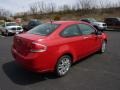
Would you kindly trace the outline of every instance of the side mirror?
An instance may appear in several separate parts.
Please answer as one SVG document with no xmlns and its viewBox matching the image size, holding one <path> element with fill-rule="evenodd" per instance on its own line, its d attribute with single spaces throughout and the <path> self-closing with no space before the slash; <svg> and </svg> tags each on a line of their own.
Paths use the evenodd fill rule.
<svg viewBox="0 0 120 90">
<path fill-rule="evenodd" d="M 102 35 L 102 32 L 100 31 L 96 31 L 96 35 Z"/>
<path fill-rule="evenodd" d="M 90 33 L 93 34 L 98 35 L 102 35 L 102 32 L 97 30 L 97 31 Z"/>
<path fill-rule="evenodd" d="M 102 29 L 98 29 L 98 31 L 104 32 L 104 30 Z"/>
</svg>

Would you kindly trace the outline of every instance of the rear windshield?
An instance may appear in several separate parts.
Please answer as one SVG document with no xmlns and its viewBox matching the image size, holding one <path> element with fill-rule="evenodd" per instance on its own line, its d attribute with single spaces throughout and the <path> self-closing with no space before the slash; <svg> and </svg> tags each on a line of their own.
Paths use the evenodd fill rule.
<svg viewBox="0 0 120 90">
<path fill-rule="evenodd" d="M 34 28 L 27 32 L 27 33 L 41 35 L 42 36 L 46 36 L 53 32 L 59 25 L 60 24 L 56 24 L 46 23 L 47 24 L 42 24 Z"/>
</svg>

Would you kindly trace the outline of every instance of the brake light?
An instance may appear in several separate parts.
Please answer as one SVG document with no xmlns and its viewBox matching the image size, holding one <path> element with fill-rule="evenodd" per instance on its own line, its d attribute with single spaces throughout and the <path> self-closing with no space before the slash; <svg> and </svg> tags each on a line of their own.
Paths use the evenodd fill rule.
<svg viewBox="0 0 120 90">
<path fill-rule="evenodd" d="M 31 46 L 31 50 L 29 51 L 34 52 L 45 52 L 47 50 L 47 46 L 46 46 L 42 44 L 36 43 L 38 42 L 32 42 Z"/>
</svg>

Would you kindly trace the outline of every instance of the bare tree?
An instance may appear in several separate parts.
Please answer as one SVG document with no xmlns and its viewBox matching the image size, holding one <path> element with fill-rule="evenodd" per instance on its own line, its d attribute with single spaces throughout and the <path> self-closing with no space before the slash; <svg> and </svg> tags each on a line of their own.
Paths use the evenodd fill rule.
<svg viewBox="0 0 120 90">
<path fill-rule="evenodd" d="M 83 9 L 90 9 L 92 4 L 91 5 L 91 0 L 79 0 L 79 4 L 82 10 Z"/>
<path fill-rule="evenodd" d="M 47 17 L 51 17 L 53 14 L 53 16 L 58 13 L 59 14 L 63 15 L 61 14 L 71 13 L 75 13 L 77 15 L 93 14 L 99 13 L 97 14 L 104 13 L 112 13 L 116 11 L 114 10 L 119 11 L 120 7 L 120 0 L 117 1 L 119 2 L 115 3 L 112 3 L 108 0 L 78 0 L 75 2 L 77 3 L 71 6 L 70 4 L 58 5 L 57 7 L 56 4 L 51 1 L 50 3 L 47 3 L 43 1 L 41 1 L 34 3 L 33 4 L 29 6 L 30 12 L 30 13 L 34 14 L 33 17 L 36 15 L 39 19 L 40 15 L 42 16 L 40 17 L 44 17 L 42 15 L 45 15 Z M 29 15 L 29 12 L 27 12 L 27 15 Z M 49 16 L 48 14 L 49 12 Z M 38 15 L 39 13 L 39 17 Z"/>
<path fill-rule="evenodd" d="M 30 5 L 30 10 L 31 14 L 37 14 L 38 10 L 37 3 L 34 3 Z"/>
<path fill-rule="evenodd" d="M 63 9 L 65 12 L 69 12 L 71 9 L 72 8 L 68 5 L 63 5 Z"/>
<path fill-rule="evenodd" d="M 41 15 L 42 14 L 46 12 L 46 3 L 42 2 L 44 1 L 39 1 L 38 3 L 37 1 L 38 11 Z"/>
<path fill-rule="evenodd" d="M 50 13 L 54 13 L 56 9 L 56 7 L 55 3 L 48 3 L 47 6 L 47 12 Z"/>
<path fill-rule="evenodd" d="M 11 12 L 5 9 L 1 8 L 0 8 L 0 17 L 9 17 L 13 14 L 9 13 Z"/>
</svg>

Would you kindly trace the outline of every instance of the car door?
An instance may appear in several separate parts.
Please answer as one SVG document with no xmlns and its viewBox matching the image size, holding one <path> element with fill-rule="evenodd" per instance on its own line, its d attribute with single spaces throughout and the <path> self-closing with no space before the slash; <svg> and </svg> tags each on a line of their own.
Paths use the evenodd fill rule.
<svg viewBox="0 0 120 90">
<path fill-rule="evenodd" d="M 7 31 L 5 29 L 5 24 L 2 24 L 1 27 L 1 32 L 5 33 L 3 32 Z"/>
<path fill-rule="evenodd" d="M 79 27 L 76 25 L 72 25 L 66 28 L 62 31 L 61 35 L 63 38 L 63 42 L 67 42 L 66 43 L 69 47 L 71 51 L 76 57 L 77 59 L 75 60 L 77 60 L 84 56 L 85 55 L 85 51 L 84 53 L 86 47 L 85 44 L 84 39 L 81 32 L 80 31 Z"/>
<path fill-rule="evenodd" d="M 91 26 L 87 24 L 78 24 L 79 27 L 81 32 L 82 32 L 82 34 L 84 41 L 85 47 L 85 51 L 84 51 L 86 55 L 92 53 L 96 51 L 100 48 L 102 40 L 102 39 L 101 35 L 96 35 L 95 33 L 96 29 L 95 29 Z"/>
</svg>

